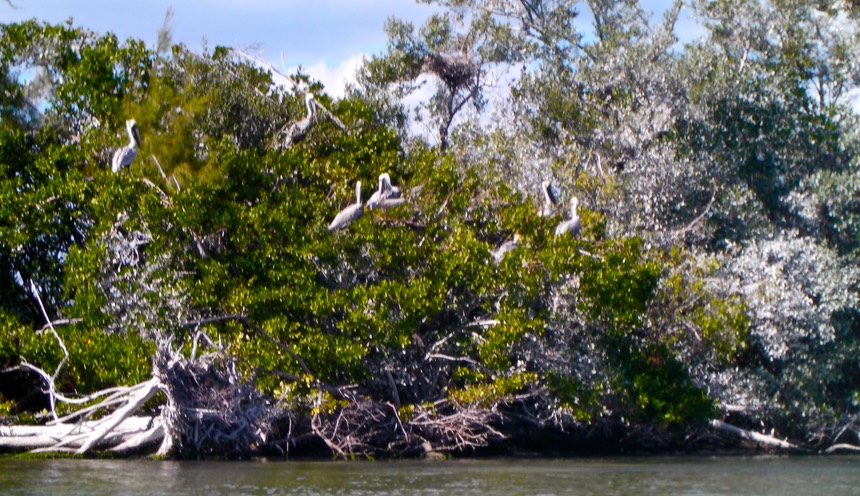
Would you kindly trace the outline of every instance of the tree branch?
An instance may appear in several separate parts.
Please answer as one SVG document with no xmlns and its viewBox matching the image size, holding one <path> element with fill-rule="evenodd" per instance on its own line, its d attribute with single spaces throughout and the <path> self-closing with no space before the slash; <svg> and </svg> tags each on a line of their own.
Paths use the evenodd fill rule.
<svg viewBox="0 0 860 496">
<path fill-rule="evenodd" d="M 786 440 L 781 440 L 775 437 L 736 427 L 719 420 L 715 419 L 711 421 L 712 426 L 718 429 L 735 435 L 744 439 L 753 441 L 762 444 L 788 450 L 803 450 L 800 447 L 791 443 Z"/>
</svg>

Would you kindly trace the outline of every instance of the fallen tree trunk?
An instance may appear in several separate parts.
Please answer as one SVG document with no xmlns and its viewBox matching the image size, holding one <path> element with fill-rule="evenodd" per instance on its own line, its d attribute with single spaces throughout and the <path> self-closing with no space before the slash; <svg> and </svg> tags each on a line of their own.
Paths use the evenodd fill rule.
<svg viewBox="0 0 860 496">
<path fill-rule="evenodd" d="M 860 446 L 851 445 L 851 444 L 842 443 L 831 446 L 824 451 L 829 454 L 836 453 L 860 453 Z"/>
<path fill-rule="evenodd" d="M 735 435 L 744 439 L 768 446 L 789 450 L 804 450 L 802 448 L 785 440 L 781 440 L 775 437 L 740 428 L 716 419 L 711 422 L 712 426 L 718 429 Z"/>
<path fill-rule="evenodd" d="M 145 388 L 134 396 L 130 397 L 128 403 L 100 422 L 96 430 L 88 437 L 86 442 L 79 449 L 77 454 L 85 454 L 92 446 L 100 441 L 126 419 L 139 409 L 146 401 L 153 397 L 158 390 L 160 384 L 157 378 L 153 378 L 148 381 Z"/>
<path fill-rule="evenodd" d="M 102 434 L 96 439 L 91 435 L 105 428 L 102 421 L 87 421 L 76 423 L 62 423 L 50 425 L 24 426 L 0 426 L 0 451 L 65 452 L 76 451 L 88 445 L 88 449 L 98 449 L 106 447 L 117 449 L 131 450 L 136 446 L 141 447 L 149 443 L 157 442 L 161 439 L 157 436 L 146 439 L 139 438 L 143 434 L 150 433 L 155 429 L 161 429 L 159 418 L 150 416 L 129 416 L 114 425 L 110 431 Z"/>
</svg>

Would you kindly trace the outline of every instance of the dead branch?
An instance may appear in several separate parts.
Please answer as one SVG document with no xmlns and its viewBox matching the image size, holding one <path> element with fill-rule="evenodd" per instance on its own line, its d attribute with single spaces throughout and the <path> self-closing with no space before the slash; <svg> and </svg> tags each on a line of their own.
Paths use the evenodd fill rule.
<svg viewBox="0 0 860 496">
<path fill-rule="evenodd" d="M 146 178 L 139 179 L 146 185 L 155 190 L 159 195 L 163 204 L 167 207 L 171 206 L 170 200 L 167 194 L 151 181 Z"/>
<path fill-rule="evenodd" d="M 702 221 L 708 213 L 712 207 L 714 203 L 716 195 L 716 191 L 714 191 L 708 203 L 704 209 L 700 214 L 684 227 L 673 231 L 671 236 L 679 236 L 693 229 L 698 223 Z"/>
<path fill-rule="evenodd" d="M 252 450 L 265 444 L 273 421 L 278 415 L 278 408 L 259 392 L 252 381 L 245 380 L 238 371 L 236 361 L 210 339 L 204 339 L 215 350 L 192 360 L 164 345 L 160 346 L 156 354 L 155 373 L 164 386 L 163 390 L 167 399 L 167 405 L 161 409 L 165 437 L 159 453 L 176 455 L 185 458 L 194 458 L 211 454 L 245 456 Z"/>
<path fill-rule="evenodd" d="M 30 284 L 31 292 L 36 299 L 48 326 L 64 353 L 64 357 L 58 365 L 53 375 L 49 377 L 44 373 L 40 374 L 45 378 L 48 383 L 49 391 L 49 398 L 51 409 L 51 413 L 54 419 L 58 418 L 56 411 L 56 400 L 57 390 L 55 384 L 56 379 L 69 357 L 68 351 L 63 341 L 60 337 L 53 325 L 51 320 L 46 311 L 35 283 L 31 279 Z M 38 372 L 44 372 L 39 369 L 29 365 L 25 361 L 25 366 Z"/>
<path fill-rule="evenodd" d="M 155 155 L 154 154 L 150 156 L 153 160 L 164 182 L 167 183 L 168 179 L 160 163 Z"/>
<path fill-rule="evenodd" d="M 109 396 L 99 403 L 73 412 L 53 421 L 46 423 L 49 425 L 63 423 L 79 417 L 86 416 L 90 413 L 122 402 L 127 397 L 145 387 L 147 383 L 145 382 L 129 387 L 114 387 L 103 390 L 84 396 L 76 398 L 68 398 L 64 396 L 58 396 L 58 399 L 68 404 L 84 404 L 94 400 L 103 396 Z"/>
<path fill-rule="evenodd" d="M 74 425 L 64 424 L 48 426 L 0 426 L 0 449 L 9 450 L 30 450 L 34 452 L 75 452 L 87 438 L 87 434 L 96 429 L 94 421 Z M 95 445 L 96 447 L 127 444 L 131 450 L 130 441 L 143 433 L 151 431 L 156 420 L 152 417 L 128 417 L 114 428 L 112 432 Z M 65 438 L 70 440 L 60 447 L 56 445 Z"/>
<path fill-rule="evenodd" d="M 498 416 L 492 410 L 470 405 L 463 405 L 451 404 L 446 400 L 437 403 L 432 410 L 422 409 L 408 422 L 409 426 L 426 441 L 433 440 L 436 444 L 432 446 L 434 451 L 461 451 L 468 449 L 487 446 L 491 440 L 505 439 L 504 435 L 491 426 Z"/>
<path fill-rule="evenodd" d="M 446 400 L 437 401 L 432 407 L 417 406 L 407 418 L 402 418 L 394 404 L 363 399 L 352 403 L 329 415 L 317 412 L 312 419 L 312 430 L 329 448 L 333 453 L 342 458 L 374 456 L 381 453 L 388 454 L 396 453 L 417 455 L 423 453 L 460 451 L 486 446 L 491 440 L 504 439 L 504 435 L 491 426 L 499 417 L 490 410 L 475 406 L 454 405 Z"/>
<path fill-rule="evenodd" d="M 130 396 L 126 405 L 101 421 L 99 426 L 82 446 L 78 449 L 77 453 L 82 454 L 87 453 L 93 445 L 102 439 L 116 427 L 135 412 L 158 391 L 160 384 L 157 378 L 153 378 L 148 381 L 143 389 L 133 396 Z"/>
<path fill-rule="evenodd" d="M 251 55 L 241 49 L 233 48 L 232 51 L 241 57 L 247 60 L 260 65 L 266 68 L 282 77 L 292 84 L 296 89 L 300 89 L 301 85 L 296 80 L 280 71 L 273 65 L 267 61 L 259 57 Z"/>
<path fill-rule="evenodd" d="M 396 383 L 389 369 L 387 367 L 384 371 L 384 374 L 392 394 L 392 398 L 394 402 L 395 409 L 401 407 L 401 402 L 399 394 L 397 390 Z"/>
<path fill-rule="evenodd" d="M 840 452 L 860 452 L 860 446 L 853 445 L 844 443 L 842 443 L 831 446 L 824 451 L 829 454 Z"/>
<path fill-rule="evenodd" d="M 791 443 L 786 440 L 781 440 L 775 437 L 740 428 L 726 423 L 720 420 L 715 419 L 711 421 L 711 425 L 716 428 L 734 435 L 746 440 L 750 440 L 764 445 L 776 447 L 781 449 L 794 450 L 803 450 L 800 447 Z"/>
<path fill-rule="evenodd" d="M 323 112 L 326 116 L 330 120 L 343 132 L 348 133 L 349 131 L 348 127 L 328 109 L 316 100 L 313 101 L 314 106 Z"/>
<path fill-rule="evenodd" d="M 133 436 L 124 442 L 112 448 L 111 451 L 117 453 L 123 453 L 134 452 L 147 445 L 153 444 L 162 440 L 165 436 L 164 428 L 161 422 L 160 418 L 154 418 L 152 422 L 153 426 L 149 429 Z"/>
<path fill-rule="evenodd" d="M 37 333 L 42 333 L 46 331 L 51 329 L 51 327 L 55 327 L 68 325 L 72 325 L 83 322 L 83 319 L 77 318 L 72 319 L 59 319 L 47 324 L 37 331 Z"/>
</svg>

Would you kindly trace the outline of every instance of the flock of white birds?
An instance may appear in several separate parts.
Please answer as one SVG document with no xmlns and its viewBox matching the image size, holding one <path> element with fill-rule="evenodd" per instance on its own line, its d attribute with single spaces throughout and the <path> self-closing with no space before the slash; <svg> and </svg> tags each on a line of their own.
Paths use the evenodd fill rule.
<svg viewBox="0 0 860 496">
<path fill-rule="evenodd" d="M 361 181 L 356 182 L 356 201 L 339 212 L 328 226 L 327 230 L 332 231 L 345 228 L 364 214 L 365 206 L 369 209 L 387 209 L 403 205 L 406 201 L 400 188 L 391 184 L 389 173 L 381 173 L 378 179 L 378 188 L 364 205 L 361 196 Z M 132 164 L 137 155 L 137 148 L 141 143 L 138 126 L 134 118 L 126 121 L 126 127 L 129 138 L 129 143 L 115 151 L 111 160 L 112 171 L 116 173 Z M 315 101 L 313 94 L 307 92 L 305 100 L 307 111 L 306 117 L 292 124 L 287 133 L 287 145 L 291 145 L 304 138 L 314 123 L 315 117 L 314 107 Z M 577 212 L 578 200 L 574 195 L 571 200 L 570 218 L 560 223 L 555 230 L 555 236 L 577 236 L 581 231 L 582 225 Z M 552 215 L 559 205 L 559 194 L 550 181 L 546 180 L 542 185 L 544 204 L 539 215 L 545 216 Z M 518 246 L 522 237 L 517 233 L 513 239 L 504 243 L 491 253 L 497 262 L 501 260 L 505 254 Z"/>
</svg>

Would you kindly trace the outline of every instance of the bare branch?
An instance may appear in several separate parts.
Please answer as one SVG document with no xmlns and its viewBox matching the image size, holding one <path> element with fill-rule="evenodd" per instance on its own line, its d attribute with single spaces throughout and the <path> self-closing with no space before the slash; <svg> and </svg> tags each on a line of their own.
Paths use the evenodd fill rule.
<svg viewBox="0 0 860 496">
<path fill-rule="evenodd" d="M 761 444 L 777 447 L 782 449 L 797 450 L 802 449 L 786 440 L 781 440 L 775 437 L 740 428 L 716 419 L 710 423 L 713 427 L 738 436 L 744 439 L 751 440 Z"/>
<path fill-rule="evenodd" d="M 78 454 L 83 454 L 89 451 L 92 446 L 103 438 L 122 422 L 133 414 L 141 406 L 153 396 L 157 392 L 161 382 L 157 378 L 153 378 L 146 382 L 145 388 L 134 396 L 130 396 L 127 405 L 113 413 L 111 416 L 107 417 L 101 427 L 95 431 L 83 445 L 77 451 Z"/>
<path fill-rule="evenodd" d="M 51 413 L 55 420 L 58 418 L 56 411 L 56 397 L 57 393 L 55 383 L 56 379 L 69 357 L 69 353 L 63 341 L 60 337 L 53 325 L 50 318 L 47 313 L 35 284 L 31 279 L 30 284 L 31 292 L 36 299 L 43 315 L 46 320 L 47 324 L 63 351 L 64 357 L 58 365 L 53 375 L 48 379 L 46 374 L 42 375 L 48 380 L 49 390 L 49 396 L 51 408 Z M 29 365 L 32 370 L 40 371 L 41 370 Z"/>
<path fill-rule="evenodd" d="M 677 236 L 685 233 L 689 231 L 705 217 L 713 206 L 715 199 L 716 194 L 715 190 L 712 194 L 711 198 L 703 211 L 687 225 L 680 229 L 673 231 L 672 234 L 673 236 Z"/>
<path fill-rule="evenodd" d="M 302 85 L 291 77 L 283 73 L 267 61 L 259 57 L 251 55 L 241 49 L 235 48 L 231 50 L 238 55 L 250 61 L 260 65 L 268 69 L 289 81 L 296 89 L 301 89 Z"/>
<path fill-rule="evenodd" d="M 150 156 L 153 160 L 163 180 L 166 182 L 168 181 L 167 177 L 160 163 L 155 155 L 154 154 Z"/>
<path fill-rule="evenodd" d="M 151 181 L 146 178 L 141 178 L 140 181 L 151 188 L 155 190 L 159 195 L 161 199 L 163 204 L 167 207 L 171 206 L 170 199 L 167 194 Z"/>
<path fill-rule="evenodd" d="M 341 131 L 345 132 L 349 131 L 348 127 L 324 106 L 318 102 L 319 101 L 314 100 L 314 105 L 324 113 Z"/>
</svg>

